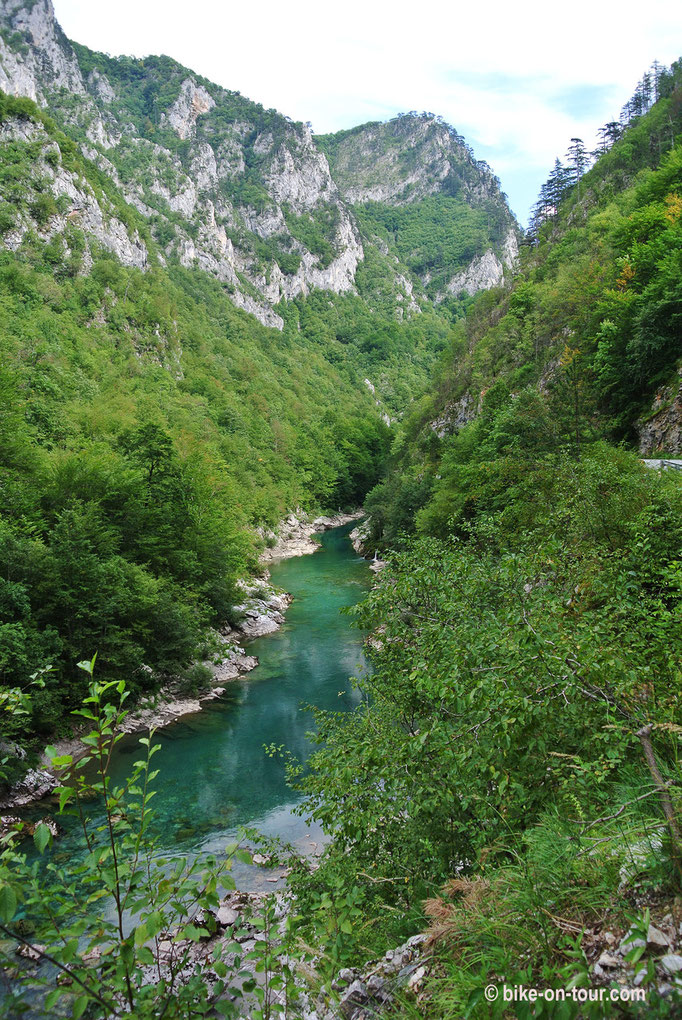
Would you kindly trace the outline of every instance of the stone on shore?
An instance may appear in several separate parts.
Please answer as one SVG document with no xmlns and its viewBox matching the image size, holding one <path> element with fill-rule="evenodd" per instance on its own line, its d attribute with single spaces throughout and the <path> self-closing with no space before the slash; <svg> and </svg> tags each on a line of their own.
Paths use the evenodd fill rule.
<svg viewBox="0 0 682 1020">
<path fill-rule="evenodd" d="M 52 793 L 57 785 L 57 779 L 49 772 L 43 769 L 29 769 L 23 778 L 13 787 L 11 791 L 0 803 L 0 809 L 25 806 L 35 801 L 40 800 Z"/>
<path fill-rule="evenodd" d="M 330 516 L 321 516 L 311 521 L 302 511 L 298 510 L 281 522 L 278 534 L 270 531 L 262 536 L 272 542 L 272 546 L 261 553 L 260 562 L 264 564 L 275 563 L 282 559 L 300 556 L 316 552 L 319 546 L 312 536 L 316 534 L 351 522 L 364 516 L 364 511 L 356 511 L 352 513 L 340 513 Z"/>
</svg>

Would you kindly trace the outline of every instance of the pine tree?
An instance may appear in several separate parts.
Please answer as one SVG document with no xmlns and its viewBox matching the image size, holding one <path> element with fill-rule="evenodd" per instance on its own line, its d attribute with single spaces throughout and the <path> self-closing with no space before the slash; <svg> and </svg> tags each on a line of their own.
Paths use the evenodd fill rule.
<svg viewBox="0 0 682 1020">
<path fill-rule="evenodd" d="M 610 145 L 612 145 L 617 141 L 618 141 L 622 134 L 622 129 L 620 123 L 617 121 L 610 121 L 605 126 L 606 136 Z"/>
<path fill-rule="evenodd" d="M 567 152 L 569 171 L 573 183 L 577 184 L 579 192 L 580 181 L 589 164 L 589 155 L 582 139 L 574 137 L 570 139 L 571 143 Z"/>
<path fill-rule="evenodd" d="M 553 209 L 553 215 L 566 193 L 572 185 L 571 172 L 569 168 L 563 165 L 557 157 L 552 171 L 547 182 L 549 200 Z"/>
<path fill-rule="evenodd" d="M 643 76 L 640 86 L 640 90 L 642 99 L 644 113 L 649 110 L 654 100 L 654 84 L 651 73 L 648 70 Z"/>
</svg>

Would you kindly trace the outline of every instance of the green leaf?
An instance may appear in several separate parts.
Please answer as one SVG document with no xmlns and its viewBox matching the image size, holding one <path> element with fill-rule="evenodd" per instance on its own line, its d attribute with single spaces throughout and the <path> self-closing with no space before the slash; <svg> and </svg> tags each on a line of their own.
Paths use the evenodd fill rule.
<svg viewBox="0 0 682 1020">
<path fill-rule="evenodd" d="M 63 991 L 59 988 L 56 988 L 47 994 L 44 1001 L 44 1006 L 46 1010 L 51 1010 L 54 1005 L 58 1000 Z"/>
<path fill-rule="evenodd" d="M 10 922 L 13 918 L 16 911 L 17 901 L 14 890 L 7 884 L 0 886 L 0 918 L 6 923 Z"/>
<path fill-rule="evenodd" d="M 126 941 L 120 944 L 120 955 L 123 962 L 128 968 L 132 967 L 134 963 L 134 950 L 129 941 Z"/>
<path fill-rule="evenodd" d="M 36 827 L 33 838 L 36 847 L 41 855 L 42 854 L 50 841 L 51 837 L 51 834 L 47 826 L 41 822 Z"/>
<path fill-rule="evenodd" d="M 74 794 L 74 790 L 68 786 L 63 788 L 59 788 L 59 812 L 62 813 L 66 805 L 72 798 Z"/>
<path fill-rule="evenodd" d="M 86 993 L 77 997 L 72 1004 L 72 1014 L 73 1020 L 78 1020 L 83 1014 L 89 1003 L 89 997 Z"/>
<path fill-rule="evenodd" d="M 155 936 L 164 927 L 165 921 L 165 917 L 161 911 L 156 911 L 148 916 L 145 921 L 146 928 L 150 937 Z"/>
<path fill-rule="evenodd" d="M 467 1003 L 465 1018 L 469 1017 L 474 1009 L 482 999 L 484 994 L 484 988 L 476 988 L 471 994 Z"/>
</svg>

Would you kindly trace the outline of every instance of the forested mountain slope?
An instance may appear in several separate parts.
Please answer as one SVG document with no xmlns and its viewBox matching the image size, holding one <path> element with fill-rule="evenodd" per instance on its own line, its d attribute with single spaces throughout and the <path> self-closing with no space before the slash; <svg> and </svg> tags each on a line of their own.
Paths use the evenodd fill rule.
<svg viewBox="0 0 682 1020">
<path fill-rule="evenodd" d="M 682 450 L 680 373 L 682 350 L 682 227 L 680 211 L 682 152 L 679 142 L 682 112 L 679 63 L 659 78 L 660 99 L 620 128 L 621 137 L 599 153 L 592 168 L 557 189 L 554 173 L 543 190 L 536 221 L 521 250 L 519 269 L 510 288 L 481 293 L 453 329 L 454 342 L 439 364 L 432 386 L 395 443 L 395 467 L 386 483 L 369 500 L 374 509 L 375 533 L 391 545 L 403 528 L 446 531 L 451 514 L 469 513 L 477 498 L 475 478 L 455 483 L 452 471 L 470 470 L 479 479 L 502 448 L 510 460 L 530 447 L 543 454 L 579 451 L 598 437 L 624 442 L 647 456 L 675 455 Z M 514 418 L 523 434 L 512 431 L 491 450 L 489 438 L 499 421 Z"/>
<path fill-rule="evenodd" d="M 366 258 L 380 263 L 389 280 L 393 311 L 418 314 L 421 296 L 413 297 L 413 278 L 355 218 L 325 156 L 309 128 L 213 84 L 166 57 L 110 58 L 68 41 L 55 21 L 50 0 L 1 0 L 0 14 L 4 27 L 0 44 L 0 89 L 39 101 L 147 221 L 160 250 L 151 259 L 175 260 L 185 267 L 199 266 L 225 284 L 234 303 L 254 313 L 263 323 L 283 328 L 278 302 L 321 289 L 340 294 L 356 291 L 358 269 Z M 459 196 L 451 211 L 449 226 L 466 234 L 449 261 L 464 270 L 489 242 L 500 247 L 508 233 L 507 252 L 512 258 L 516 225 L 489 167 L 474 161 L 461 138 L 434 118 L 415 115 L 383 130 L 400 165 L 406 184 L 419 177 L 427 182 L 426 191 Z M 385 161 L 377 153 L 373 164 L 365 167 L 377 180 L 386 177 Z M 442 146 L 443 138 L 452 137 L 450 161 L 444 151 L 433 161 L 434 136 Z M 335 141 L 341 181 L 348 179 L 341 167 L 341 149 Z"/>
<path fill-rule="evenodd" d="M 231 616 L 235 581 L 254 569 L 259 527 L 272 526 L 290 509 L 356 506 L 379 476 L 388 433 L 361 369 L 334 337 L 312 338 L 292 325 L 282 332 L 263 326 L 232 303 L 220 283 L 198 268 L 133 263 L 135 253 L 158 251 L 143 218 L 30 100 L 0 97 L 0 131 L 3 141 L 0 165 L 6 235 L 17 247 L 0 254 L 0 436 L 0 553 L 1 567 L 0 681 L 21 688 L 36 671 L 51 663 L 55 667 L 34 699 L 32 720 L 18 719 L 12 729 L 46 732 L 81 695 L 75 667 L 84 647 L 99 649 L 102 674 L 128 678 L 134 693 L 174 674 L 198 683 L 190 664 L 201 656 L 207 627 Z M 110 248 L 132 254 L 126 266 Z"/>
<path fill-rule="evenodd" d="M 333 135 L 318 137 L 317 142 L 328 157 L 331 172 L 344 199 L 350 204 L 365 239 L 403 263 L 436 303 L 503 284 L 506 273 L 509 278 L 518 254 L 518 228 L 500 190 L 500 185 L 486 164 L 475 160 L 469 146 L 456 131 L 433 114 L 408 114 L 384 123 L 372 123 Z"/>
<path fill-rule="evenodd" d="M 386 550 L 386 565 L 357 619 L 372 635 L 357 711 L 318 713 L 318 750 L 306 771 L 292 763 L 291 779 L 331 839 L 314 869 L 302 858 L 289 879 L 297 896 L 292 955 L 308 945 L 325 996 L 333 997 L 352 967 L 382 954 L 431 920 L 432 959 L 407 994 L 404 1015 L 486 1017 L 485 986 L 533 984 L 547 988 L 637 983 L 647 990 L 646 1015 L 676 1016 L 680 939 L 680 624 L 682 616 L 682 486 L 678 475 L 646 470 L 639 452 L 680 453 L 679 373 L 682 260 L 682 68 L 660 69 L 621 125 L 606 125 L 603 150 L 590 170 L 576 142 L 571 175 L 558 164 L 546 184 L 513 281 L 517 230 L 496 181 L 455 132 L 428 113 L 315 139 L 307 129 L 199 78 L 167 58 L 113 59 L 67 42 L 47 0 L 0 0 L 0 233 L 0 707 L 12 703 L 8 690 L 33 691 L 30 716 L 3 714 L 3 738 L 40 744 L 82 699 L 89 677 L 74 664 L 97 650 L 99 679 L 127 682 L 134 697 L 171 677 L 199 687 L 213 627 L 233 616 L 239 578 L 254 570 L 264 531 L 289 510 L 369 506 L 368 549 Z M 133 934 L 142 954 L 165 926 L 164 913 L 140 904 L 146 920 Z M 108 880 L 107 849 L 91 856 L 93 881 Z M 109 836 L 129 826 L 115 794 Z M 13 924 L 18 899 L 3 893 L 0 914 Z M 121 983 L 133 955 L 112 960 Z M 62 952 L 78 956 L 80 929 Z M 277 967 L 269 940 L 262 967 Z M 204 930 L 191 923 L 187 939 L 201 941 Z M 274 931 L 274 905 L 261 930 Z"/>
<path fill-rule="evenodd" d="M 2 452 L 0 681 L 20 687 L 48 663 L 55 667 L 34 699 L 33 718 L 16 721 L 19 731 L 45 732 L 79 700 L 83 683 L 74 665 L 86 651 L 98 649 L 102 677 L 132 677 L 133 695 L 171 675 L 193 685 L 202 679 L 191 663 L 204 653 L 207 628 L 231 616 L 235 581 L 253 569 L 262 531 L 298 505 L 308 510 L 357 506 L 380 476 L 388 444 L 387 421 L 400 417 L 425 384 L 434 358 L 451 343 L 453 311 L 435 308 L 403 251 L 367 230 L 341 192 L 309 128 L 204 80 L 167 57 L 111 58 L 67 41 L 47 0 L 2 0 L 0 10 L 0 163 Z M 434 198 L 444 177 L 418 141 L 424 133 L 453 140 L 446 188 L 463 191 L 448 227 L 450 243 L 460 245 L 448 266 L 466 270 L 485 244 L 515 238 L 515 223 L 492 175 L 447 128 L 428 116 L 402 119 L 397 149 Z M 428 216 L 421 233 L 426 244 L 435 227 Z"/>
<path fill-rule="evenodd" d="M 305 806 L 334 836 L 318 870 L 300 881 L 304 906 L 312 912 L 325 895 L 338 906 L 351 902 L 359 917 L 353 929 L 331 932 L 325 946 L 348 966 L 376 957 L 421 927 L 431 937 L 413 996 L 406 995 L 405 1015 L 432 1017 L 573 1016 L 679 1016 L 681 804 L 679 763 L 682 590 L 682 471 L 650 471 L 639 458 L 641 452 L 679 455 L 682 285 L 682 63 L 656 74 L 656 101 L 636 103 L 588 172 L 584 165 L 568 181 L 559 165 L 546 185 L 511 288 L 481 294 L 455 328 L 456 338 L 425 397 L 395 434 L 387 476 L 365 501 L 373 517 L 365 547 L 385 549 L 386 565 L 358 617 L 372 631 L 372 674 L 358 679 L 363 708 L 348 716 L 318 712 L 320 739 L 311 772 L 297 781 L 308 797 Z M 503 988 L 537 988 L 537 1006 L 503 998 Z M 560 999 L 561 988 L 585 994 Z"/>
<path fill-rule="evenodd" d="M 448 211 L 443 272 L 467 272 L 490 243 L 513 263 L 517 228 L 496 181 L 454 132 L 431 116 L 410 115 L 381 129 L 399 166 L 390 173 L 377 152 L 374 175 L 392 180 L 391 207 L 412 217 L 386 242 L 380 218 L 390 205 L 356 206 L 345 197 L 348 142 L 336 137 L 319 146 L 308 128 L 209 82 L 166 57 L 112 58 L 66 40 L 48 0 L 0 1 L 0 331 L 4 484 L 1 490 L 2 626 L 0 632 L 0 682 L 21 687 L 48 662 L 55 667 L 34 699 L 34 718 L 17 722 L 20 730 L 46 731 L 79 698 L 83 682 L 74 665 L 86 651 L 99 650 L 102 677 L 132 677 L 133 694 L 171 675 L 199 683 L 191 664 L 201 654 L 207 627 L 230 617 L 236 579 L 253 569 L 261 531 L 298 506 L 315 509 L 357 506 L 379 478 L 388 445 L 387 422 L 400 417 L 426 383 L 434 358 L 452 342 L 452 323 L 469 298 L 439 310 L 429 299 L 425 268 L 443 242 L 438 202 Z M 418 234 L 424 256 L 418 265 L 407 253 Z M 324 153 L 334 151 L 341 189 Z"/>
</svg>

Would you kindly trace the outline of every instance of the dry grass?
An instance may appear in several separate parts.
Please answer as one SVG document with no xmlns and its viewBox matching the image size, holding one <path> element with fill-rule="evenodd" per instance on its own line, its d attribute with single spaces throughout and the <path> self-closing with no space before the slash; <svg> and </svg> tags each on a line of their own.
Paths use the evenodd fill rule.
<svg viewBox="0 0 682 1020">
<path fill-rule="evenodd" d="M 467 915 L 482 913 L 482 905 L 490 893 L 490 883 L 483 879 L 455 878 L 447 881 L 443 887 L 441 896 L 424 901 L 424 911 L 431 921 L 428 931 L 429 936 L 428 944 L 433 945 L 440 942 L 450 941 L 461 933 L 463 923 Z"/>
</svg>

